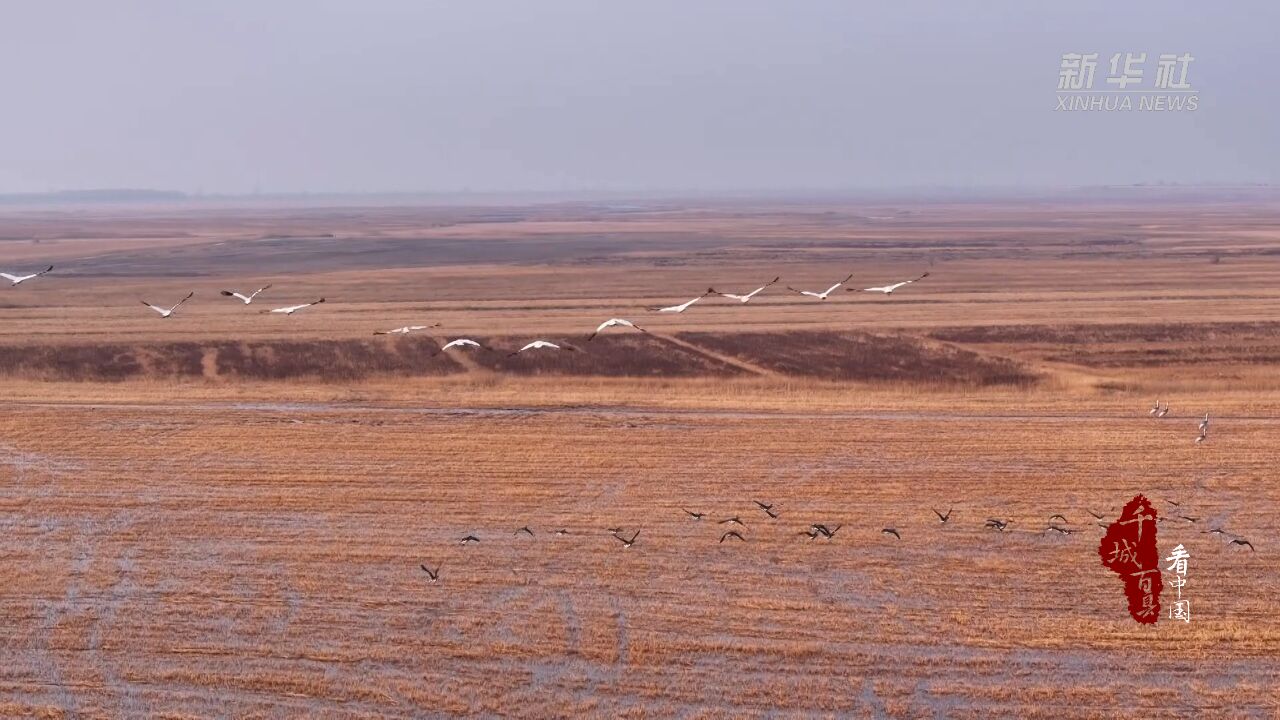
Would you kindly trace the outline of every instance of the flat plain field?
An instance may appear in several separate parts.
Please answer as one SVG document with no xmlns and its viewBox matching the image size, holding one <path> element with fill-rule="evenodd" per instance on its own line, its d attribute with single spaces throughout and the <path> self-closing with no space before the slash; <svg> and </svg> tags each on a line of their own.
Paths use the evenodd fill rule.
<svg viewBox="0 0 1280 720">
<path fill-rule="evenodd" d="M 1275 716 L 1280 710 L 1280 624 L 1275 620 L 1276 458 L 1280 449 L 1280 201 L 1265 195 L 1168 200 L 1127 194 L 1124 200 L 558 203 L 524 206 L 7 209 L 0 213 L 0 270 L 55 265 L 54 273 L 0 293 L 0 717 L 972 717 Z M 1140 626 L 1127 616 L 1119 582 L 1099 564 L 1097 513 L 1111 519 L 1138 492 L 1156 502 L 1160 551 L 1187 547 L 1193 621 Z M 891 297 L 841 292 L 819 302 L 784 289 L 823 289 L 850 273 L 857 288 L 928 273 Z M 711 295 L 680 315 L 650 312 L 706 291 L 744 292 L 782 278 L 746 305 Z M 475 337 L 494 352 L 433 354 L 454 337 Z M 586 337 L 608 317 L 629 318 L 646 329 Z M 194 289 L 194 299 L 163 321 L 138 301 L 170 304 Z M 507 357 L 534 337 L 577 348 Z M 327 302 L 286 318 L 257 311 L 320 298 Z M 273 286 L 248 307 L 217 294 Z M 374 336 L 375 330 L 438 324 L 407 337 Z M 1204 412 L 1213 418 L 1207 443 L 1194 442 Z M 804 535 L 815 522 L 837 530 L 831 539 Z M 1157 397 L 1172 408 L 1163 420 L 1147 414 Z M 983 528 L 988 517 L 1013 521 L 1005 533 Z"/>
</svg>

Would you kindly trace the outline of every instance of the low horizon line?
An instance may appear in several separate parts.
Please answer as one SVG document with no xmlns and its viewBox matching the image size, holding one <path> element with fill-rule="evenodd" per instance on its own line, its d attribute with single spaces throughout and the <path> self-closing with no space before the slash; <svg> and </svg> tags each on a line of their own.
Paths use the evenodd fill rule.
<svg viewBox="0 0 1280 720">
<path fill-rule="evenodd" d="M 436 190 L 300 190 L 229 192 L 210 192 L 141 187 L 93 187 L 39 191 L 0 192 L 0 203 L 45 200 L 123 202 L 134 200 L 156 201 L 247 200 L 399 197 L 403 198 L 532 196 L 537 197 L 661 197 L 817 197 L 935 193 L 947 195 L 971 195 L 1048 194 L 1103 190 L 1209 190 L 1274 189 L 1280 186 L 1261 181 L 1201 182 L 1144 181 L 1053 185 L 1045 184 L 1004 184 L 958 185 L 936 184 L 837 187 L 669 188 L 470 189 Z"/>
</svg>

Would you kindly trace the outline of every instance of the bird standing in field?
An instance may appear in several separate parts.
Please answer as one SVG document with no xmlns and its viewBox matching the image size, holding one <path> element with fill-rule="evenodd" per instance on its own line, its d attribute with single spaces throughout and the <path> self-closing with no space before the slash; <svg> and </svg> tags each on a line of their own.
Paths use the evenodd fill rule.
<svg viewBox="0 0 1280 720">
<path fill-rule="evenodd" d="M 543 349 L 562 349 L 573 352 L 577 352 L 577 348 L 567 345 L 563 346 L 543 340 L 535 340 L 520 348 L 520 349 L 508 354 L 508 357 L 512 357 L 530 350 Z"/>
<path fill-rule="evenodd" d="M 877 292 L 885 294 L 886 296 L 890 295 L 896 290 L 909 284 L 917 282 L 929 276 L 930 272 L 926 272 L 918 277 L 884 286 L 865 288 L 860 289 L 856 288 L 848 288 L 847 292 Z"/>
<path fill-rule="evenodd" d="M 647 333 L 648 331 L 627 320 L 619 318 L 611 318 L 600 324 L 592 334 L 588 337 L 588 341 L 592 341 L 598 334 L 607 329 L 613 327 L 630 327 L 641 332 Z"/>
<path fill-rule="evenodd" d="M 1206 412 L 1204 417 L 1199 425 L 1199 429 L 1202 435 L 1207 434 L 1209 427 L 1210 421 L 1209 412 Z"/>
<path fill-rule="evenodd" d="M 1167 416 L 1170 411 L 1169 404 L 1166 402 L 1163 408 L 1156 413 L 1156 418 L 1163 418 Z"/>
<path fill-rule="evenodd" d="M 439 322 L 432 325 L 414 325 L 406 326 L 384 331 L 374 331 L 373 335 L 391 335 L 395 334 L 404 335 L 417 331 L 437 327 L 439 327 Z"/>
<path fill-rule="evenodd" d="M 1200 431 L 1198 435 L 1195 439 L 1195 444 L 1201 444 L 1207 440 L 1207 426 L 1202 425 Z"/>
<path fill-rule="evenodd" d="M 821 292 L 805 291 L 800 290 L 787 286 L 787 289 L 804 296 L 814 297 L 820 300 L 826 300 L 831 293 L 849 281 L 852 277 L 852 272 L 846 278 L 830 287 L 826 290 Z"/>
<path fill-rule="evenodd" d="M 1160 412 L 1161 406 L 1160 400 L 1157 398 L 1153 407 L 1149 411 L 1149 415 L 1156 416 Z"/>
<path fill-rule="evenodd" d="M 722 292 L 716 293 L 723 297 L 739 301 L 744 304 L 748 302 L 757 294 L 776 283 L 780 280 L 780 276 L 762 286 L 746 294 L 742 295 Z"/>
<path fill-rule="evenodd" d="M 318 300 L 308 303 L 260 311 L 264 314 L 278 314 L 290 316 L 299 311 L 326 302 L 325 298 L 321 297 Z"/>
<path fill-rule="evenodd" d="M 16 286 L 24 282 L 44 275 L 52 271 L 54 265 L 50 265 L 45 269 L 32 274 L 22 275 L 16 275 L 4 272 L 0 272 L 0 276 L 11 282 L 11 287 Z"/>
<path fill-rule="evenodd" d="M 151 304 L 143 300 L 141 303 L 159 313 L 162 319 L 166 319 L 172 316 L 177 309 L 194 295 L 194 290 L 187 295 L 187 296 L 171 307 L 165 308 Z"/>
<path fill-rule="evenodd" d="M 668 313 L 682 313 L 691 306 L 707 296 L 715 293 L 714 289 L 709 288 L 706 292 L 682 304 L 658 308 L 650 308 L 650 311 Z"/>
<path fill-rule="evenodd" d="M 237 291 L 221 290 L 220 295 L 228 297 L 234 297 L 240 300 L 243 304 L 247 305 L 251 303 L 257 295 L 273 286 L 269 284 L 260 288 L 248 295 L 243 294 Z"/>
</svg>

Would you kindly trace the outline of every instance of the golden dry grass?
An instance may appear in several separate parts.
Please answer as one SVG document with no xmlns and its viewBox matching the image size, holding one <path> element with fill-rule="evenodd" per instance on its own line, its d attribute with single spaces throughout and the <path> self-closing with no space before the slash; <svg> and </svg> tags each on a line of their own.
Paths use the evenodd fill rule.
<svg viewBox="0 0 1280 720">
<path fill-rule="evenodd" d="M 535 717 L 974 716 L 1275 716 L 1280 650 L 1273 600 L 1277 429 L 1275 209 L 1255 206 L 1007 208 L 1003 206 L 668 208 L 633 215 L 583 208 L 249 212 L 64 218 L 0 216 L 0 238 L 37 234 L 67 270 L 0 294 L 0 383 L 8 400 L 0 420 L 0 610 L 0 717 L 402 717 L 477 714 Z M 1099 564 L 1091 510 L 1115 509 L 1142 491 L 1172 518 L 1159 526 L 1161 551 L 1181 542 L 1191 551 L 1192 622 L 1139 627 L 1127 617 L 1119 583 Z M 779 275 L 812 285 L 850 264 L 875 285 L 933 263 L 930 281 L 886 299 L 846 295 L 821 305 L 774 293 L 745 306 L 709 301 L 674 319 L 633 311 L 650 303 L 684 301 L 710 284 L 734 292 Z M 420 358 L 441 338 L 474 333 L 504 348 L 540 334 L 569 336 L 584 356 L 525 360 L 465 356 L 444 371 Z M 275 280 L 271 303 L 330 296 L 314 313 L 276 319 L 212 296 L 221 285 L 252 286 Z M 633 317 L 659 336 L 619 335 L 585 345 L 588 331 L 609 316 Z M 199 299 L 169 322 L 136 305 L 139 291 L 155 302 L 194 287 Z M 419 339 L 371 338 L 371 332 L 425 319 L 445 323 Z M 378 244 L 391 241 L 409 268 L 378 274 Z M 1014 364 L 1037 381 L 986 384 L 984 372 Z M 845 525 L 832 542 L 809 542 L 798 534 L 813 522 Z M 1200 531 L 1218 524 L 1255 542 L 1255 554 Z M 729 515 L 745 520 L 746 544 L 717 543 Z M 87 371 L 129 357 L 140 369 L 116 378 Z M 39 262 L 27 242 L 10 239 L 5 261 Z M 1215 412 L 1210 443 L 1194 445 L 1196 415 Z M 1062 538 L 1042 532 L 1055 511 L 1080 532 Z M 1156 394 L 1173 404 L 1172 416 L 1157 422 L 1144 412 Z M 801 339 L 814 353 L 769 350 L 772 338 Z M 636 546 L 626 550 L 604 528 L 641 529 Z M 878 335 L 906 362 L 877 355 L 867 342 Z M 994 516 L 1015 519 L 1009 534 L 981 529 Z M 440 583 L 427 583 L 420 563 L 443 564 Z M 770 521 L 751 501 L 775 502 L 782 517 Z M 301 271 L 247 273 L 300 259 Z M 929 508 L 956 508 L 951 524 L 939 525 Z M 681 508 L 711 513 L 696 523 Z"/>
</svg>

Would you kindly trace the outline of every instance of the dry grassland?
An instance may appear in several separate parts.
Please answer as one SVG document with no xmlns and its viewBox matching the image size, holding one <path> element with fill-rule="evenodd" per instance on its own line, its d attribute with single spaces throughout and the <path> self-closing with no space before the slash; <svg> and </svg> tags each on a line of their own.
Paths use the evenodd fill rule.
<svg viewBox="0 0 1280 720">
<path fill-rule="evenodd" d="M 638 209 L 592 206 L 19 212 L 0 214 L 0 269 L 54 262 L 55 274 L 0 293 L 0 568 L 0 717 L 413 717 L 474 714 L 531 717 L 1124 717 L 1273 717 L 1280 712 L 1280 625 L 1274 617 L 1280 337 L 1280 205 L 1260 199 L 1172 204 L 657 204 Z M 1193 622 L 1140 627 L 1127 617 L 1119 582 L 1099 564 L 1093 511 L 1112 515 L 1138 491 L 1157 501 L 1160 550 L 1188 547 Z M 854 270 L 856 285 L 879 285 L 929 269 L 930 278 L 889 298 L 845 293 L 823 303 L 769 290 L 745 306 L 713 297 L 674 317 L 643 309 L 687 300 L 707 288 L 745 292 L 778 275 L 797 287 L 824 287 Z M 572 344 L 578 352 L 505 356 L 535 336 Z M 431 356 L 444 340 L 471 335 L 496 351 Z M 630 318 L 649 330 L 585 338 L 606 317 Z M 326 304 L 283 319 L 255 311 L 322 296 Z M 198 296 L 168 321 L 137 304 L 173 302 L 194 288 Z M 276 283 L 248 308 L 215 293 Z M 402 338 L 372 337 L 372 331 L 436 321 L 442 326 Z M 718 542 L 729 516 L 741 516 L 746 542 Z M 831 541 L 800 536 L 811 522 L 844 526 Z M 1256 553 L 1202 531 L 1220 526 L 1255 543 Z M 1192 443 L 1203 411 L 1215 414 L 1209 443 Z M 1045 534 L 1051 514 L 1065 514 L 1073 535 Z M 1164 421 L 1145 414 L 1157 395 L 1174 408 Z M 641 533 L 630 549 L 609 534 L 611 526 Z M 1006 534 L 982 529 L 987 517 L 1014 519 Z M 771 520 L 752 501 L 777 504 Z M 442 568 L 432 584 L 418 565 Z M 930 508 L 955 512 L 940 525 Z"/>
</svg>

